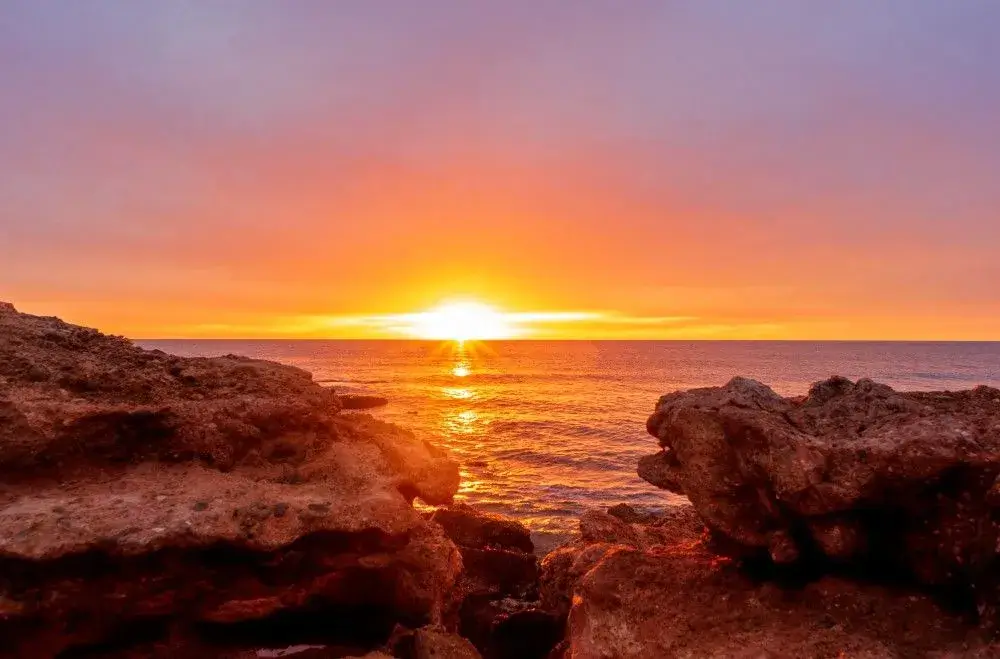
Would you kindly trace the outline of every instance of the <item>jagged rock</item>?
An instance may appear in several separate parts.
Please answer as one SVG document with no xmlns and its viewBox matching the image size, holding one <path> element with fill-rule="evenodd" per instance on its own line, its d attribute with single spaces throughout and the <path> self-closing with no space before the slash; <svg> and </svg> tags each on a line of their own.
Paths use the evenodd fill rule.
<svg viewBox="0 0 1000 659">
<path fill-rule="evenodd" d="M 644 523 L 629 524 L 609 513 L 613 509 L 621 513 L 621 508 L 617 506 L 606 512 L 592 510 L 584 512 L 579 520 L 581 539 L 563 545 L 545 556 L 541 564 L 540 595 L 543 608 L 563 618 L 568 613 L 574 589 L 580 578 L 611 553 L 624 549 L 639 549 L 648 550 L 668 546 L 674 547 L 701 542 L 703 523 L 690 505 L 668 507 L 662 515 L 649 517 Z"/>
<path fill-rule="evenodd" d="M 646 511 L 639 510 L 626 503 L 620 503 L 608 508 L 607 513 L 629 524 L 647 524 L 655 521 L 658 517 L 654 514 Z"/>
<path fill-rule="evenodd" d="M 646 426 L 665 450 L 640 462 L 640 475 L 653 484 L 688 496 L 713 533 L 730 541 L 732 548 L 743 555 L 768 554 L 778 564 L 819 558 L 839 562 L 902 566 L 923 583 L 983 586 L 996 578 L 997 524 L 1000 463 L 1000 391 L 986 387 L 961 392 L 901 393 L 869 380 L 852 381 L 837 377 L 815 384 L 805 399 L 786 399 L 756 381 L 736 377 L 724 387 L 697 389 L 663 396 Z"/>
<path fill-rule="evenodd" d="M 459 628 L 463 636 L 469 638 L 487 659 L 543 659 L 562 636 L 562 623 L 556 616 L 540 607 L 538 587 L 540 571 L 528 530 L 518 522 L 496 515 L 477 510 L 465 504 L 459 504 L 434 511 L 430 519 L 440 524 L 462 553 L 464 567 L 460 583 L 463 598 L 459 610 Z"/>
<path fill-rule="evenodd" d="M 138 348 L 126 340 L 47 318 L 17 313 L 9 304 L 0 306 L 0 646 L 11 656 L 44 657 L 135 635 L 177 635 L 258 643 L 299 628 L 335 639 L 358 636 L 362 647 L 378 647 L 397 621 L 412 626 L 441 621 L 449 609 L 462 562 L 456 548 L 436 524 L 427 523 L 409 504 L 417 496 L 431 503 L 448 503 L 458 486 L 458 466 L 444 454 L 405 431 L 365 416 L 339 415 L 338 398 L 298 368 L 238 357 L 182 358 Z"/>
<path fill-rule="evenodd" d="M 529 531 L 520 523 L 502 516 L 477 510 L 466 504 L 459 503 L 451 506 L 435 510 L 431 518 L 440 525 L 459 547 L 470 547 L 480 549 L 496 548 L 517 551 L 530 554 L 534 550 Z"/>
<path fill-rule="evenodd" d="M 372 395 L 352 394 L 339 394 L 338 397 L 343 409 L 348 410 L 356 410 L 369 409 L 384 406 L 388 404 L 388 399 L 384 397 Z"/>
</svg>

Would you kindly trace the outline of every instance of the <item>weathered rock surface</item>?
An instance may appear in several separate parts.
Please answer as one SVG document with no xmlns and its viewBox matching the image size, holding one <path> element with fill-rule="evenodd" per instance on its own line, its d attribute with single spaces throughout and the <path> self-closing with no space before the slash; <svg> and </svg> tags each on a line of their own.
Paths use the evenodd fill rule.
<svg viewBox="0 0 1000 659">
<path fill-rule="evenodd" d="M 221 644 L 236 641 L 262 646 L 316 634 L 321 640 L 358 639 L 360 647 L 378 647 L 398 621 L 413 627 L 442 620 L 450 606 L 462 562 L 456 548 L 436 524 L 428 523 L 409 505 L 416 495 L 431 503 L 448 503 L 458 486 L 458 469 L 447 456 L 405 431 L 363 415 L 338 415 L 339 399 L 297 368 L 232 356 L 192 360 L 140 349 L 126 340 L 48 318 L 19 314 L 9 305 L 0 305 L 0 644 L 7 656 L 46 657 L 67 650 L 173 634 Z"/>
<path fill-rule="evenodd" d="M 463 558 L 464 569 L 458 585 L 462 599 L 459 609 L 459 629 L 462 635 L 470 639 L 486 659 L 543 659 L 562 636 L 562 620 L 540 606 L 538 591 L 540 571 L 528 530 L 518 522 L 478 510 L 463 504 L 437 509 L 431 517 L 458 546 Z"/>
<path fill-rule="evenodd" d="M 962 392 L 901 393 L 866 379 L 855 383 L 840 377 L 815 384 L 805 399 L 786 399 L 754 380 L 735 378 L 725 386 L 663 395 L 646 426 L 657 439 L 664 450 L 639 462 L 639 476 L 656 485 L 687 496 L 715 535 L 730 541 L 731 549 L 740 555 L 765 554 L 778 564 L 813 559 L 903 568 L 925 584 L 955 584 L 983 588 L 995 581 L 1000 495 L 1000 390 L 984 387 Z"/>
<path fill-rule="evenodd" d="M 793 582 L 766 579 L 741 567 L 738 562 L 719 556 L 693 509 L 681 507 L 651 525 L 612 523 L 604 513 L 587 513 L 580 528 L 600 529 L 599 536 L 588 535 L 548 555 L 543 561 L 542 592 L 545 605 L 569 610 L 567 639 L 559 649 L 564 659 L 675 659 L 694 657 L 710 659 L 790 659 L 807 658 L 852 659 L 1000 657 L 1000 647 L 990 645 L 966 615 L 942 606 L 925 593 L 897 586 L 861 582 L 834 575 Z"/>
<path fill-rule="evenodd" d="M 339 399 L 343 409 L 348 410 L 354 410 L 369 409 L 384 406 L 388 404 L 388 399 L 381 396 L 357 394 L 339 394 Z"/>
<path fill-rule="evenodd" d="M 440 627 L 428 626 L 416 630 L 399 632 L 390 642 L 394 656 L 400 659 L 482 659 L 480 654 L 469 640 L 450 632 Z"/>
</svg>

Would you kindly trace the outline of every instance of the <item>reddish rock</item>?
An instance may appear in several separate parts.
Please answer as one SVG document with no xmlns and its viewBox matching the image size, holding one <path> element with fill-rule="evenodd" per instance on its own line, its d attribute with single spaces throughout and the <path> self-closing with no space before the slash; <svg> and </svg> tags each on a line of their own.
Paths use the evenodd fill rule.
<svg viewBox="0 0 1000 659">
<path fill-rule="evenodd" d="M 268 636 L 326 635 L 325 642 L 361 635 L 368 648 L 378 645 L 397 621 L 412 625 L 441 621 L 450 605 L 462 562 L 456 548 L 436 524 L 427 523 L 409 504 L 416 495 L 435 504 L 449 501 L 458 486 L 458 468 L 446 455 L 405 431 L 365 416 L 340 416 L 338 398 L 298 368 L 238 357 L 181 358 L 137 348 L 126 340 L 45 318 L 16 313 L 8 304 L 0 309 L 0 645 L 10 656 L 47 657 L 62 651 L 159 634 L 213 640 L 269 641 Z"/>
<path fill-rule="evenodd" d="M 750 572 L 731 559 L 719 556 L 691 506 L 674 508 L 650 525 L 635 525 L 616 534 L 602 533 L 603 542 L 576 541 L 547 555 L 543 560 L 542 595 L 546 608 L 569 610 L 567 638 L 553 650 L 552 659 L 677 659 L 694 657 L 710 659 L 797 659 L 801 657 L 837 659 L 878 659 L 894 657 L 988 657 L 995 649 L 966 613 L 942 605 L 915 588 L 867 583 L 830 575 L 792 582 L 768 579 L 768 575 Z M 657 529 L 655 538 L 641 535 L 646 528 Z"/>
<path fill-rule="evenodd" d="M 343 409 L 348 410 L 358 410 L 369 409 L 384 406 L 388 404 L 388 399 L 380 396 L 356 394 L 339 394 L 338 397 Z"/>
<path fill-rule="evenodd" d="M 843 563 L 902 566 L 923 583 L 992 587 L 997 569 L 997 476 L 1000 471 L 1000 390 L 983 387 L 961 392 L 901 393 L 871 381 L 835 378 L 816 384 L 805 399 L 785 399 L 758 382 L 737 377 L 725 386 L 679 392 L 662 397 L 646 426 L 664 450 L 640 461 L 640 476 L 654 484 L 688 496 L 710 529 L 740 555 L 765 554 L 779 564 L 820 559 Z"/>
<path fill-rule="evenodd" d="M 498 549 L 514 550 L 526 553 L 532 553 L 534 548 L 527 528 L 514 520 L 475 509 L 468 505 L 462 503 L 435 510 L 431 519 L 441 525 L 449 537 L 459 546 L 481 549 L 493 548 Z"/>
<path fill-rule="evenodd" d="M 796 659 L 802 657 L 840 659 L 907 657 L 940 657 L 991 656 L 985 639 L 963 617 L 940 607 L 926 595 L 828 577 L 799 588 L 785 588 L 749 579 L 734 566 L 702 548 L 649 551 L 624 548 L 610 553 L 579 580 L 570 617 L 566 659 L 676 659 L 691 657 L 711 659 Z"/>
<path fill-rule="evenodd" d="M 487 659 L 543 659 L 562 637 L 563 621 L 552 612 L 541 608 L 538 600 L 540 568 L 527 528 L 515 521 L 460 504 L 436 510 L 432 517 L 458 545 L 463 557 L 463 572 L 460 581 L 462 599 L 459 609 L 459 629 L 464 636 L 470 639 Z"/>
<path fill-rule="evenodd" d="M 656 515 L 646 511 L 639 510 L 626 503 L 620 503 L 607 509 L 607 513 L 629 524 L 647 524 L 656 520 Z"/>
<path fill-rule="evenodd" d="M 400 659 L 483 659 L 475 647 L 467 640 L 439 626 L 427 626 L 414 630 L 396 628 L 388 644 L 394 656 Z"/>
</svg>

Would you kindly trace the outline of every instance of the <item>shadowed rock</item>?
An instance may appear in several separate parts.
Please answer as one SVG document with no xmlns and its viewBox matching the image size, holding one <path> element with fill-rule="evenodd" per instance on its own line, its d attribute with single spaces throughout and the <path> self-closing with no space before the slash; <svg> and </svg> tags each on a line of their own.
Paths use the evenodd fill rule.
<svg viewBox="0 0 1000 659">
<path fill-rule="evenodd" d="M 568 613 L 567 637 L 554 655 L 568 659 L 677 659 L 695 657 L 713 659 L 795 659 L 802 657 L 865 659 L 896 657 L 990 657 L 1000 651 L 964 614 L 943 606 L 927 594 L 911 588 L 855 580 L 836 575 L 818 575 L 811 580 L 782 581 L 764 573 L 751 571 L 737 562 L 719 555 L 692 506 L 677 506 L 652 523 L 629 524 L 595 511 L 585 513 L 580 526 L 592 529 L 577 540 L 547 555 L 543 560 L 542 593 L 544 606 Z"/>
<path fill-rule="evenodd" d="M 431 517 L 458 546 L 463 558 L 463 570 L 459 583 L 462 600 L 459 609 L 459 630 L 471 640 L 486 659 L 544 659 L 552 648 L 562 637 L 562 622 L 557 615 L 539 606 L 539 565 L 528 530 L 516 521 L 481 511 L 463 504 L 437 509 Z"/>
<path fill-rule="evenodd" d="M 384 397 L 372 395 L 350 394 L 339 394 L 338 397 L 344 410 L 354 410 L 369 409 L 384 406 L 388 404 L 388 399 Z"/>
<path fill-rule="evenodd" d="M 449 607 L 462 562 L 456 548 L 437 525 L 426 522 L 409 504 L 415 496 L 436 504 L 449 502 L 458 485 L 458 466 L 443 453 L 399 428 L 361 415 L 340 416 L 338 398 L 300 369 L 241 357 L 183 358 L 138 348 L 126 340 L 48 318 L 19 314 L 8 304 L 0 306 L 0 646 L 13 656 L 51 656 L 65 650 L 124 643 L 134 636 L 169 635 L 221 642 L 270 644 L 317 635 L 320 641 L 357 640 L 360 647 L 380 646 L 397 621 L 413 626 L 440 621 Z"/>
</svg>

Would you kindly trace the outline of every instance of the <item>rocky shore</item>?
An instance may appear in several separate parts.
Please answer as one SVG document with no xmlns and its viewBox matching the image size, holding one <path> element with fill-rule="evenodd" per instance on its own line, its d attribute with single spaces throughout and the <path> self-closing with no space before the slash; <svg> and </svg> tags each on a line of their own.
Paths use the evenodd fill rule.
<svg viewBox="0 0 1000 659">
<path fill-rule="evenodd" d="M 0 657 L 352 657 L 412 659 L 567 659 L 864 657 L 1000 657 L 993 639 L 997 622 L 1000 485 L 1000 391 L 985 387 L 954 393 L 901 393 L 870 381 L 826 380 L 799 399 L 782 398 L 762 384 L 739 377 L 722 386 L 662 396 L 646 426 L 662 449 L 639 462 L 638 474 L 652 484 L 686 496 L 692 504 L 655 515 L 623 505 L 581 516 L 579 538 L 539 559 L 523 525 L 451 501 L 459 485 L 459 467 L 447 454 L 404 430 L 361 413 L 343 414 L 344 401 L 297 368 L 239 357 L 183 358 L 135 347 L 130 341 L 0 305 Z M 417 497 L 439 508 L 422 514 L 411 505 Z"/>
</svg>

